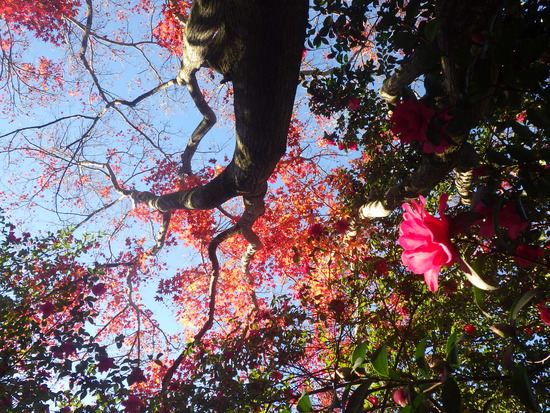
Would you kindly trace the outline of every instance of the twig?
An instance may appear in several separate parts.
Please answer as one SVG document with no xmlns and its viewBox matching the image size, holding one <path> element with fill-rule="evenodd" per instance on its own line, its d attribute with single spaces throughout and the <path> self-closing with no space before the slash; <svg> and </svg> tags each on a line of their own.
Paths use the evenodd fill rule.
<svg viewBox="0 0 550 413">
<path fill-rule="evenodd" d="M 216 255 L 217 249 L 222 242 L 241 231 L 237 224 L 222 232 L 210 241 L 208 248 L 208 255 L 212 265 L 212 270 L 209 287 L 209 294 L 208 317 L 199 332 L 194 336 L 193 341 L 187 344 L 184 350 L 176 359 L 163 377 L 162 384 L 162 394 L 166 391 L 175 372 L 179 367 L 184 358 L 192 347 L 196 345 L 212 327 L 214 319 L 216 302 L 217 284 L 219 276 L 219 262 Z"/>
</svg>

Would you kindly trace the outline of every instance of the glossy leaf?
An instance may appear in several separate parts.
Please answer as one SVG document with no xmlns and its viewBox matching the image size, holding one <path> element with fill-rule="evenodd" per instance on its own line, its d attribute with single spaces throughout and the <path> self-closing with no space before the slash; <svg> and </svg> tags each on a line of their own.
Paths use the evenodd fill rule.
<svg viewBox="0 0 550 413">
<path fill-rule="evenodd" d="M 364 382 L 357 387 L 353 392 L 349 398 L 346 406 L 345 413 L 359 413 L 363 411 L 365 402 L 365 399 L 369 392 L 370 384 L 369 382 Z"/>
<path fill-rule="evenodd" d="M 509 322 L 513 325 L 515 325 L 517 317 L 522 308 L 530 302 L 536 295 L 540 293 L 540 290 L 534 289 L 525 293 L 515 301 L 510 310 Z"/>
<path fill-rule="evenodd" d="M 465 259 L 461 257 L 459 260 L 459 264 L 461 269 L 463 273 L 471 284 L 478 288 L 482 290 L 489 291 L 497 290 L 499 287 L 483 279 L 474 269 L 471 265 L 469 265 Z"/>
<path fill-rule="evenodd" d="M 428 22 L 427 22 L 425 26 L 424 27 L 424 34 L 429 42 L 433 42 L 435 39 L 439 30 L 440 24 L 440 20 L 434 19 Z"/>
<path fill-rule="evenodd" d="M 512 375 L 512 389 L 514 393 L 528 410 L 537 412 L 541 410 L 540 409 L 538 404 L 535 399 L 534 393 L 533 393 L 531 381 L 528 375 L 526 368 L 522 365 L 516 365 L 516 366 Z"/>
<path fill-rule="evenodd" d="M 450 376 L 445 379 L 442 385 L 442 399 L 443 409 L 445 413 L 462 413 L 461 402 L 461 394 L 460 389 L 454 377 Z"/>
<path fill-rule="evenodd" d="M 459 359 L 458 344 L 463 337 L 458 335 L 457 331 L 454 331 L 449 337 L 447 341 L 445 350 L 446 358 L 447 363 L 456 368 L 460 363 Z"/>
<path fill-rule="evenodd" d="M 372 364 L 374 368 L 377 373 L 384 377 L 389 377 L 390 375 L 388 364 L 387 346 L 385 344 L 378 348 L 375 352 L 372 358 Z"/>
<path fill-rule="evenodd" d="M 423 338 L 416 347 L 415 352 L 415 361 L 421 373 L 422 377 L 426 378 L 429 377 L 428 366 L 425 357 L 425 350 L 427 339 Z"/>
<path fill-rule="evenodd" d="M 308 393 L 304 390 L 302 394 L 297 403 L 296 407 L 299 413 L 308 413 L 312 411 L 312 404 Z"/>
<path fill-rule="evenodd" d="M 367 357 L 366 352 L 367 352 L 368 344 L 366 343 L 360 343 L 354 350 L 351 357 L 352 368 L 355 370 L 365 363 Z"/>
</svg>

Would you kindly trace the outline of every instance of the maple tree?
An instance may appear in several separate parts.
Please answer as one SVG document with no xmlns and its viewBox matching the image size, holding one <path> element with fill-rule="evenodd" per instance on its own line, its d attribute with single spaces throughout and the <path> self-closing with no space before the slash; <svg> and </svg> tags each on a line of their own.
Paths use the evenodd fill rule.
<svg viewBox="0 0 550 413">
<path fill-rule="evenodd" d="M 1 200 L 11 223 L 3 225 L 1 296 L 3 302 L 0 377 L 0 402 L 10 411 L 217 411 L 238 412 L 261 411 L 537 411 L 549 407 L 548 222 L 549 37 L 548 10 L 541 2 L 508 0 L 364 1 L 316 0 L 311 6 L 306 42 L 305 2 L 234 2 L 240 13 L 228 13 L 227 3 L 217 1 L 29 2 L 11 0 L 0 3 L 2 150 L 7 167 Z M 34 236 L 39 220 L 73 224 L 68 231 Z M 205 143 L 210 135 L 237 135 L 235 153 L 220 148 L 224 140 Z M 291 119 L 294 87 L 302 85 Z M 170 310 L 170 322 L 157 313 L 160 307 Z"/>
</svg>

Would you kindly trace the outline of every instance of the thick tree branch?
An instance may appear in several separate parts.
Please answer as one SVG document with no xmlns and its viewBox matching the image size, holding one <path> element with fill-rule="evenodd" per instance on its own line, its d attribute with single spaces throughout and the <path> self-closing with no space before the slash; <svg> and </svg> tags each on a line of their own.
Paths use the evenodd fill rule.
<svg viewBox="0 0 550 413">
<path fill-rule="evenodd" d="M 389 189 L 383 199 L 372 200 L 359 208 L 359 218 L 371 218 L 387 216 L 391 211 L 403 203 L 420 195 L 425 195 L 430 191 L 455 168 L 456 172 L 455 184 L 462 203 L 469 205 L 473 193 L 472 186 L 473 175 L 472 171 L 478 162 L 478 156 L 473 147 L 466 142 L 470 131 L 486 112 L 488 103 L 492 96 L 492 90 L 481 96 L 469 96 L 468 81 L 475 61 L 466 67 L 457 60 L 457 55 L 470 49 L 470 34 L 482 32 L 489 22 L 502 6 L 502 0 L 489 0 L 485 2 L 453 0 L 437 1 L 435 16 L 441 22 L 437 37 L 437 45 L 440 54 L 445 97 L 436 99 L 441 110 L 460 107 L 464 112 L 466 121 L 448 139 L 452 144 L 441 154 L 423 155 L 421 166 L 403 182 Z M 404 90 L 424 72 L 421 68 L 421 62 L 414 52 L 403 66 L 385 81 L 379 94 L 392 105 L 398 104 Z M 496 67 L 489 61 L 482 63 L 488 66 L 494 79 L 496 76 Z M 456 16 L 476 16 L 468 21 L 457 21 Z M 464 100 L 467 95 L 470 100 Z M 490 85 L 494 90 L 494 83 Z M 435 98 L 427 95 L 426 98 Z"/>
</svg>

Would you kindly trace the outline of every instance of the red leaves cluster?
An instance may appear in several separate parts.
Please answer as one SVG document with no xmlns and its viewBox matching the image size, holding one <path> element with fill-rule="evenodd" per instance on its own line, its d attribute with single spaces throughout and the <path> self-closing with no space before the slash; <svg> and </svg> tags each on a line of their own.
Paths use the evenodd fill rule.
<svg viewBox="0 0 550 413">
<path fill-rule="evenodd" d="M 63 39 L 62 29 L 67 25 L 63 17 L 74 17 L 77 13 L 78 8 L 80 5 L 80 0 L 59 0 L 37 1 L 15 0 L 3 0 L 0 3 L 0 16 L 7 22 L 10 29 L 19 32 L 24 32 L 25 29 L 34 32 L 36 37 L 48 42 L 58 45 Z"/>
<path fill-rule="evenodd" d="M 186 19 L 191 3 L 187 1 L 179 0 L 181 1 L 172 1 L 165 5 L 163 5 L 162 13 L 164 17 L 153 31 L 153 34 L 159 45 L 169 50 L 173 54 L 181 56 L 182 51 L 183 29 L 181 23 L 178 19 L 181 17 Z M 177 2 L 177 6 L 173 5 Z"/>
</svg>

